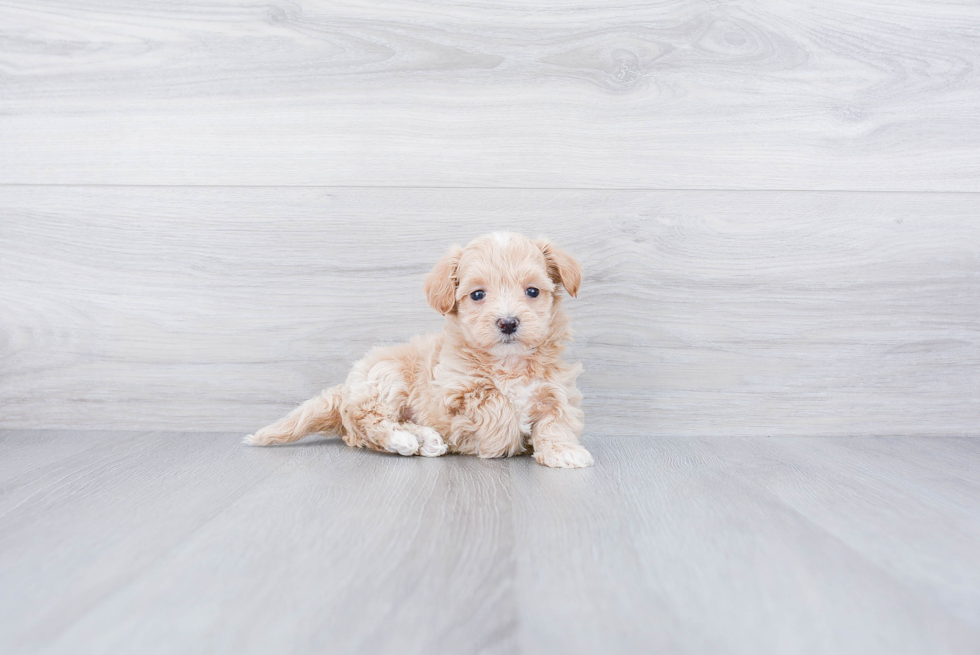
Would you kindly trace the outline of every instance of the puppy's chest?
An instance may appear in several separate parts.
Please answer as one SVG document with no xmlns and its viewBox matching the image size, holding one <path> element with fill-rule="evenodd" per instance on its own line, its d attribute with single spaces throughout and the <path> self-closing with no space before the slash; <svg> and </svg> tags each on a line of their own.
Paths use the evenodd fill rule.
<svg viewBox="0 0 980 655">
<path fill-rule="evenodd" d="M 531 412 L 532 405 L 536 402 L 536 395 L 541 382 L 516 379 L 498 380 L 493 383 L 501 395 L 508 400 L 511 408 L 520 425 L 521 434 L 529 435 L 532 429 Z"/>
<path fill-rule="evenodd" d="M 466 384 L 451 384 L 444 387 L 448 395 L 446 400 L 450 415 L 463 419 L 484 430 L 492 427 L 495 431 L 506 426 L 512 426 L 520 432 L 511 436 L 530 435 L 532 427 L 532 411 L 537 401 L 537 395 L 542 382 L 517 378 L 480 378 L 471 380 Z"/>
</svg>

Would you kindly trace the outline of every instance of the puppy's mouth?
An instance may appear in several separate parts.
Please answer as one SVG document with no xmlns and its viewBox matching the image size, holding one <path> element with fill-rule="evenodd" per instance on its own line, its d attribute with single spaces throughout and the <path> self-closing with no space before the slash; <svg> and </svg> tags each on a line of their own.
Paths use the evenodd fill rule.
<svg viewBox="0 0 980 655">
<path fill-rule="evenodd" d="M 513 333 L 509 334 L 499 334 L 499 344 L 504 345 L 515 344 L 520 343 L 517 333 Z"/>
<path fill-rule="evenodd" d="M 497 344 L 492 348 L 491 352 L 501 356 L 520 355 L 527 354 L 536 350 L 533 346 L 520 339 L 514 335 L 501 335 Z"/>
</svg>

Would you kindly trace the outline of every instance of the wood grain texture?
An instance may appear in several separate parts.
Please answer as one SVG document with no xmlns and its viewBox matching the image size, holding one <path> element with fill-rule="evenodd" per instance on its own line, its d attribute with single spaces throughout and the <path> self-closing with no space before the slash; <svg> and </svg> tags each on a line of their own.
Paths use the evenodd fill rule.
<svg viewBox="0 0 980 655">
<path fill-rule="evenodd" d="M 362 0 L 247 3 L 239 1 L 3 0 L 0 11 L 0 183 L 306 185 L 920 190 L 980 191 L 980 6 L 965 1 L 779 2 L 683 0 L 640 4 L 618 0 L 570 5 L 552 2 L 415 2 Z"/>
<path fill-rule="evenodd" d="M 823 439 L 789 438 L 774 440 L 735 439 L 728 443 L 712 444 L 715 454 L 747 474 L 753 483 L 761 487 L 849 548 L 875 562 L 876 566 L 904 584 L 918 598 L 926 599 L 980 629 L 980 572 L 972 565 L 980 539 L 979 515 L 980 479 L 975 473 L 965 480 L 936 472 L 915 462 L 913 452 L 924 444 L 916 443 L 900 457 L 895 457 L 895 446 L 880 439 L 857 439 L 857 449 L 848 445 L 849 438 Z M 964 462 L 976 462 L 979 444 L 974 438 L 942 439 L 936 448 L 956 452 Z M 860 451 L 870 442 L 884 449 L 885 454 Z"/>
<path fill-rule="evenodd" d="M 587 275 L 579 298 L 568 303 L 577 337 L 567 356 L 586 365 L 582 379 L 588 431 L 594 434 L 653 435 L 976 435 L 980 417 L 980 223 L 980 195 L 819 193 L 340 189 L 14 188 L 0 192 L 0 426 L 28 428 L 69 427 L 254 430 L 325 387 L 345 379 L 350 364 L 375 344 L 400 341 L 442 325 L 421 294 L 421 279 L 448 245 L 497 228 L 547 234 L 582 260 Z"/>
<path fill-rule="evenodd" d="M 597 466 L 573 472 L 543 469 L 527 457 L 490 461 L 463 457 L 405 458 L 349 449 L 337 440 L 313 440 L 271 450 L 242 447 L 236 433 L 113 433 L 0 431 L 0 464 L 16 458 L 32 477 L 2 491 L 19 501 L 0 512 L 0 631 L 5 653 L 360 653 L 712 653 L 974 653 L 980 645 L 978 597 L 980 530 L 980 451 L 975 438 L 587 438 Z M 959 474 L 944 480 L 916 462 L 923 451 L 961 462 Z M 69 441 L 94 445 L 52 467 L 50 456 Z"/>
<path fill-rule="evenodd" d="M 506 463 L 464 458 L 447 458 L 408 468 L 395 457 L 372 458 L 337 441 L 301 444 L 272 453 L 242 446 L 233 434 L 204 438 L 215 446 L 241 453 L 253 464 L 283 463 L 283 472 L 249 492 L 147 568 L 104 603 L 94 606 L 70 627 L 42 642 L 45 652 L 69 652 L 81 644 L 91 644 L 94 652 L 268 653 L 273 652 L 346 653 L 514 653 L 513 537 Z M 192 436 L 184 442 L 194 448 L 201 439 Z"/>
<path fill-rule="evenodd" d="M 0 640 L 7 649 L 32 649 L 26 645 L 58 633 L 141 574 L 153 562 L 199 529 L 249 488 L 283 464 L 278 460 L 250 461 L 248 453 L 216 441 L 164 433 L 74 433 L 66 435 L 1 434 L 2 451 L 19 450 L 23 463 L 37 462 L 31 469 L 24 465 L 13 475 L 5 471 L 0 509 L 0 549 L 2 577 Z M 64 441 L 88 444 L 87 449 L 69 456 Z M 48 463 L 52 451 L 62 456 Z"/>
<path fill-rule="evenodd" d="M 858 653 L 887 652 L 913 653 L 976 648 L 979 631 L 974 595 L 977 564 L 966 553 L 980 545 L 977 519 L 940 509 L 923 515 L 913 508 L 910 518 L 929 523 L 920 540 L 876 530 L 908 496 L 886 483 L 867 486 L 871 496 L 852 506 L 841 502 L 835 483 L 853 484 L 853 470 L 831 475 L 808 451 L 825 445 L 827 438 L 755 438 L 632 439 L 593 438 L 587 444 L 596 453 L 597 467 L 574 479 L 557 477 L 530 466 L 514 470 L 521 606 L 527 619 L 526 652 Z M 909 573 L 937 564 L 937 552 L 959 550 L 955 564 L 967 579 L 950 578 L 940 571 L 920 588 L 904 584 Z M 834 507 L 838 526 L 823 526 L 781 494 L 790 486 L 798 497 Z M 906 439 L 888 439 L 889 461 L 904 461 Z M 975 461 L 975 447 L 958 442 L 952 446 L 970 461 Z M 883 565 L 905 557 L 908 571 Z M 773 477 L 785 482 L 786 487 L 771 489 Z M 936 598 L 950 601 L 937 612 Z M 980 487 L 973 487 L 973 504 L 979 499 Z M 951 621 L 946 612 L 966 617 Z"/>
</svg>

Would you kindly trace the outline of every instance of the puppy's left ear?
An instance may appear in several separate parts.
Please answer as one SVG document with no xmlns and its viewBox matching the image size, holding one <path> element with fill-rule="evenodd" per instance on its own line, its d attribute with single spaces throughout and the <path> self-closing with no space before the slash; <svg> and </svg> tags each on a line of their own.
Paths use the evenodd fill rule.
<svg viewBox="0 0 980 655">
<path fill-rule="evenodd" d="M 454 310 L 456 305 L 456 292 L 458 284 L 457 275 L 457 269 L 462 250 L 461 246 L 455 245 L 437 263 L 425 279 L 424 288 L 428 303 L 437 311 L 444 315 Z"/>
<path fill-rule="evenodd" d="M 580 265 L 575 259 L 546 239 L 542 238 L 536 241 L 536 245 L 542 250 L 547 264 L 549 277 L 557 284 L 561 284 L 572 297 L 576 297 L 582 278 L 582 270 Z"/>
</svg>

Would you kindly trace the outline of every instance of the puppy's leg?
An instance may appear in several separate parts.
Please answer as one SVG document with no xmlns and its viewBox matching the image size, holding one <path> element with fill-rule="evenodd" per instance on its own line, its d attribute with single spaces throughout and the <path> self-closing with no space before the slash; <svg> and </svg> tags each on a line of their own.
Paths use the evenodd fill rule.
<svg viewBox="0 0 980 655">
<path fill-rule="evenodd" d="M 426 457 L 436 457 L 444 455 L 447 451 L 448 447 L 439 433 L 432 428 L 415 424 L 410 422 L 404 422 L 400 424 L 401 428 L 410 432 L 416 436 L 420 443 L 419 454 Z"/>
<path fill-rule="evenodd" d="M 447 447 L 440 435 L 433 429 L 400 419 L 404 417 L 408 396 L 408 386 L 400 372 L 391 362 L 383 361 L 370 368 L 366 379 L 351 386 L 347 404 L 345 408 L 346 442 L 350 445 L 409 456 L 418 454 L 429 457 L 444 455 Z"/>
<path fill-rule="evenodd" d="M 535 460 L 544 466 L 563 468 L 580 468 L 592 466 L 594 462 L 592 455 L 580 444 L 579 436 L 583 427 L 584 413 L 569 402 L 566 393 L 559 386 L 543 388 L 539 395 L 535 410 L 535 422 L 532 429 L 532 442 Z"/>
<path fill-rule="evenodd" d="M 384 415 L 372 411 L 365 415 L 360 415 L 354 410 L 354 419 L 350 425 L 350 430 L 343 436 L 348 445 L 360 448 L 368 448 L 382 452 L 395 453 L 409 457 L 416 455 L 436 456 L 443 453 L 433 452 L 432 446 L 426 443 L 426 438 L 421 433 L 420 426 L 412 424 L 400 423 L 394 419 L 392 414 Z"/>
<path fill-rule="evenodd" d="M 305 402 L 279 421 L 260 430 L 244 438 L 244 443 L 262 446 L 289 443 L 300 439 L 308 434 L 320 432 L 331 432 L 338 433 L 342 430 L 341 409 L 343 384 L 323 391 L 320 395 Z"/>
<path fill-rule="evenodd" d="M 446 453 L 447 446 L 440 435 L 431 428 L 408 422 L 399 422 L 389 417 L 369 416 L 356 420 L 351 429 L 345 437 L 345 441 L 351 446 L 364 447 L 378 451 L 396 453 L 404 456 L 421 455 L 427 457 L 437 457 Z"/>
</svg>

